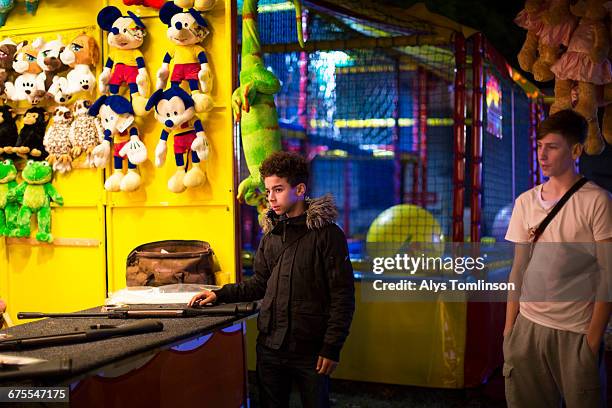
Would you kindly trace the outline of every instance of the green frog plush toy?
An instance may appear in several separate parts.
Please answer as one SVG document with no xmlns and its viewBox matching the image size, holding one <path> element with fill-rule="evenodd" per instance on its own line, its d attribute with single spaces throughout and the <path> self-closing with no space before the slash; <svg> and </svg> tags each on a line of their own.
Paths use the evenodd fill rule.
<svg viewBox="0 0 612 408">
<path fill-rule="evenodd" d="M 50 243 L 54 240 L 51 234 L 51 211 L 50 202 L 53 201 L 59 205 L 63 205 L 63 198 L 51 184 L 53 173 L 52 169 L 48 162 L 44 161 L 35 161 L 29 160 L 22 172 L 23 182 L 9 194 L 9 198 L 14 197 L 20 198 L 21 204 L 21 208 L 17 217 L 17 227 L 10 232 L 10 237 L 26 237 L 30 236 L 30 219 L 34 213 L 37 217 L 38 226 L 37 241 Z"/>
<path fill-rule="evenodd" d="M 19 210 L 19 204 L 16 198 L 9 199 L 9 193 L 15 189 L 18 183 L 16 182 L 17 170 L 12 160 L 10 159 L 7 159 L 0 161 L 0 236 L 6 236 L 10 231 L 16 227 L 16 221 Z"/>
</svg>

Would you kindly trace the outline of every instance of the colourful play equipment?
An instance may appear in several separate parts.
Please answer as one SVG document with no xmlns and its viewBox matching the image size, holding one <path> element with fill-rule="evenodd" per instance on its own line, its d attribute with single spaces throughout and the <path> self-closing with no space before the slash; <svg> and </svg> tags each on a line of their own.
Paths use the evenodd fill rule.
<svg viewBox="0 0 612 408">
<path fill-rule="evenodd" d="M 306 45 L 303 50 L 292 37 L 281 34 L 295 31 L 294 8 L 282 0 L 261 0 L 259 14 L 264 62 L 283 84 L 276 98 L 283 149 L 300 152 L 311 159 L 310 195 L 316 197 L 331 191 L 339 208 L 339 223 L 349 240 L 349 249 L 356 277 L 357 311 L 336 378 L 435 387 L 459 388 L 483 384 L 501 363 L 501 333 L 505 304 L 435 301 L 373 302 L 363 297 L 363 286 L 372 272 L 372 258 L 397 252 L 411 242 L 427 241 L 436 254 L 438 243 L 489 242 L 503 240 L 500 230 L 505 215 L 496 216 L 519 194 L 540 181 L 535 154 L 535 129 L 544 116 L 540 90 L 513 69 L 481 33 L 428 10 L 422 2 L 403 8 L 338 0 L 309 3 L 301 16 Z M 241 207 L 243 249 L 254 252 L 260 237 L 256 212 L 245 206 Z M 254 350 L 255 326 L 248 324 L 249 350 Z M 240 166 L 241 176 L 248 176 L 247 168 Z M 249 368 L 254 365 L 249 352 Z"/>
<path fill-rule="evenodd" d="M 427 256 L 441 256 L 444 249 L 444 238 L 439 224 L 430 212 L 418 206 L 411 204 L 399 204 L 385 210 L 376 217 L 369 228 L 366 237 L 366 248 L 369 258 L 382 257 L 392 257 L 403 250 L 408 250 L 411 244 L 421 244 L 418 249 Z"/>
</svg>

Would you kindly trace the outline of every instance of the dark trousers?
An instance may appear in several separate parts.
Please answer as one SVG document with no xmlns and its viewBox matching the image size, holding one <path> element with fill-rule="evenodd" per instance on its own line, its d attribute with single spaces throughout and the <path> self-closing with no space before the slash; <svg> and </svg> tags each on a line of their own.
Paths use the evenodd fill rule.
<svg viewBox="0 0 612 408">
<path fill-rule="evenodd" d="M 256 366 L 261 408 L 285 408 L 289 406 L 290 394 L 294 382 L 298 387 L 303 408 L 329 408 L 329 377 L 316 373 L 316 366 L 318 355 L 302 355 L 282 350 L 274 350 L 257 343 L 257 362 Z"/>
</svg>

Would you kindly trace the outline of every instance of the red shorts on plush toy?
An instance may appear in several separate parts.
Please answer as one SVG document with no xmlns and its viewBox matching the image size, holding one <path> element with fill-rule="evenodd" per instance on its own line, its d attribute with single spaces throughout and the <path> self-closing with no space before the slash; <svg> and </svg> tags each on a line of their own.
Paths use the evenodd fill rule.
<svg viewBox="0 0 612 408">
<path fill-rule="evenodd" d="M 109 84 L 114 85 L 120 85 L 124 82 L 129 83 L 135 83 L 138 72 L 138 66 L 130 66 L 123 64 L 117 64 L 110 79 Z"/>
<path fill-rule="evenodd" d="M 129 142 L 127 141 L 123 142 L 113 143 L 113 157 L 117 157 L 119 158 L 121 157 L 119 153 L 122 148 Z"/>
<path fill-rule="evenodd" d="M 174 136 L 174 154 L 183 154 L 187 152 L 191 149 L 191 145 L 196 137 L 196 133 L 192 131 L 183 133 Z"/>
<path fill-rule="evenodd" d="M 198 80 L 198 74 L 201 68 L 199 63 L 190 63 L 188 64 L 175 64 L 172 74 L 171 79 L 172 82 L 176 81 L 189 80 Z"/>
</svg>

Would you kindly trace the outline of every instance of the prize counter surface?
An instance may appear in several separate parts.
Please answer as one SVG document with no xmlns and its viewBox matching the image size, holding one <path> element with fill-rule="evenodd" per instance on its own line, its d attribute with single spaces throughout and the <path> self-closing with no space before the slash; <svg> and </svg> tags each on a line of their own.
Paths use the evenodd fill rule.
<svg viewBox="0 0 612 408">
<path fill-rule="evenodd" d="M 71 371 L 59 375 L 55 374 L 34 375 L 21 379 L 0 379 L 0 386 L 70 386 L 70 406 L 106 407 L 113 406 L 127 406 L 133 404 L 164 407 L 191 406 L 200 398 L 204 398 L 214 406 L 233 407 L 246 406 L 246 374 L 244 320 L 255 315 L 257 311 L 236 316 L 213 316 L 146 319 L 163 322 L 163 331 L 125 336 L 90 342 L 17 351 L 0 351 L 1 354 L 42 359 L 52 361 L 71 359 Z M 16 326 L 0 331 L 16 337 L 48 335 L 89 329 L 94 325 L 120 325 L 138 322 L 145 319 L 111 319 L 104 317 L 89 318 L 48 318 Z M 94 308 L 75 313 L 99 312 L 101 308 Z M 212 366 L 215 374 L 211 377 Z"/>
</svg>

